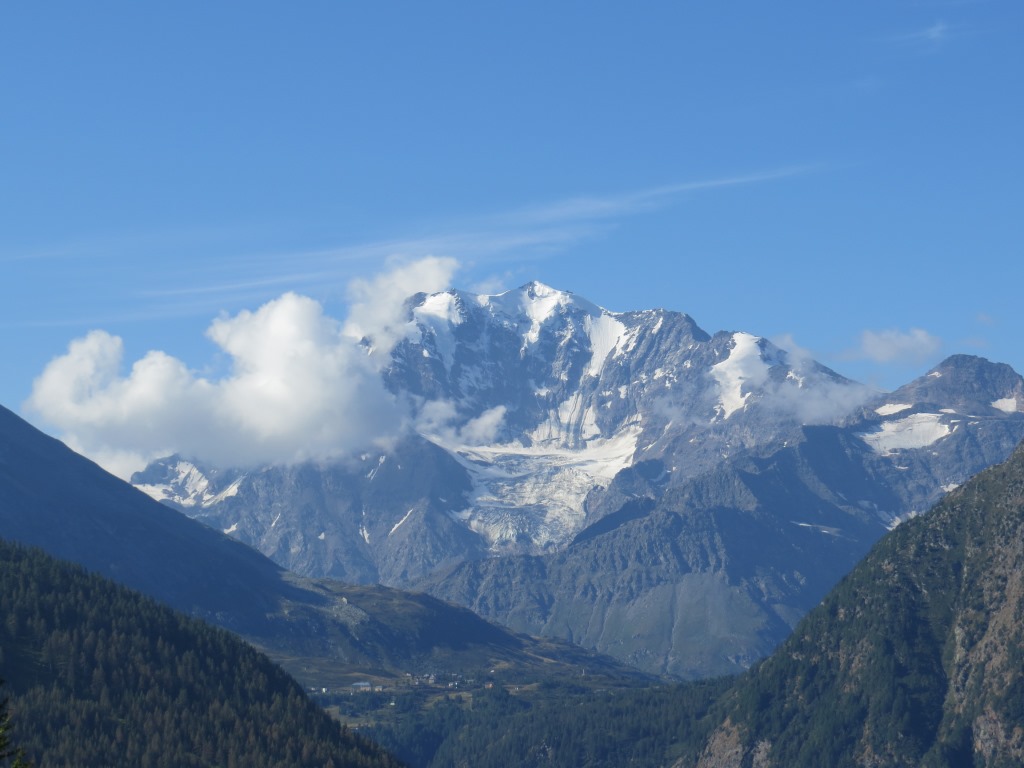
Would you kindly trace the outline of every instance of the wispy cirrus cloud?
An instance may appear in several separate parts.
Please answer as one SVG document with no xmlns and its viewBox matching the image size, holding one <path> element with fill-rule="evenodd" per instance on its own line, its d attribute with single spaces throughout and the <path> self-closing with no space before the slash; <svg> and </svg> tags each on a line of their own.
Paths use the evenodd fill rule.
<svg viewBox="0 0 1024 768">
<path fill-rule="evenodd" d="M 878 363 L 904 362 L 917 364 L 927 361 L 942 349 L 942 340 L 920 328 L 912 328 L 908 330 L 890 329 L 880 331 L 866 330 L 862 332 L 858 347 L 847 352 L 844 357 L 851 360 L 867 360 Z"/>
<path fill-rule="evenodd" d="M 765 171 L 662 185 L 611 196 L 580 196 L 552 202 L 545 205 L 525 208 L 495 217 L 495 221 L 507 220 L 522 225 L 534 223 L 577 221 L 588 221 L 622 217 L 670 204 L 673 199 L 687 194 L 769 182 L 806 174 L 819 169 L 815 166 L 805 165 L 784 167 Z"/>
<path fill-rule="evenodd" d="M 499 275 L 528 262 L 548 259 L 577 245 L 601 237 L 631 217 L 682 203 L 688 196 L 733 188 L 771 183 L 821 170 L 806 164 L 665 184 L 613 194 L 572 196 L 485 215 L 422 223 L 409 235 L 349 242 L 326 247 L 253 247 L 261 241 L 287 243 L 289 236 L 272 223 L 260 222 L 251 233 L 240 227 L 118 236 L 57 245 L 28 252 L 0 254 L 0 263 L 14 259 L 59 259 L 74 269 L 80 294 L 88 300 L 76 304 L 73 316 L 64 305 L 41 308 L 38 318 L 28 314 L 18 317 L 17 326 L 75 326 L 203 316 L 263 303 L 289 290 L 310 295 L 326 301 L 346 302 L 345 287 L 351 279 L 376 273 L 382 266 L 442 255 Z"/>
<path fill-rule="evenodd" d="M 921 51 L 934 51 L 948 43 L 955 35 L 954 27 L 943 20 L 937 20 L 931 24 L 913 30 L 884 35 L 879 38 L 880 42 Z"/>
<path fill-rule="evenodd" d="M 513 259 L 518 263 L 543 259 L 578 244 L 603 235 L 629 217 L 673 205 L 686 196 L 715 190 L 769 183 L 818 171 L 818 166 L 803 165 L 668 184 L 609 195 L 577 196 L 492 214 L 438 223 L 415 235 L 342 244 L 334 247 L 249 253 L 213 260 L 177 276 L 174 282 L 153 282 L 137 292 L 141 299 L 167 307 L 191 307 L 195 312 L 215 309 L 225 300 L 235 303 L 264 300 L 274 291 L 294 290 L 321 293 L 326 284 L 342 285 L 362 272 L 375 270 L 388 261 L 409 261 L 434 256 L 452 257 L 464 264 L 496 263 Z"/>
</svg>

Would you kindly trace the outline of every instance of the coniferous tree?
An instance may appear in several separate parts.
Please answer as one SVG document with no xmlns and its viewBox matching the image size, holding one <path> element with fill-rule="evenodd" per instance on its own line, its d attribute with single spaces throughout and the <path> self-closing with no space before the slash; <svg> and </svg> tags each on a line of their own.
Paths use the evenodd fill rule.
<svg viewBox="0 0 1024 768">
<path fill-rule="evenodd" d="M 5 765 L 10 764 L 11 768 L 31 768 L 25 760 L 23 750 L 11 746 L 8 730 L 10 716 L 8 699 L 4 698 L 0 700 L 0 764 Z M 0 687 L 4 680 L 0 679 Z"/>
</svg>

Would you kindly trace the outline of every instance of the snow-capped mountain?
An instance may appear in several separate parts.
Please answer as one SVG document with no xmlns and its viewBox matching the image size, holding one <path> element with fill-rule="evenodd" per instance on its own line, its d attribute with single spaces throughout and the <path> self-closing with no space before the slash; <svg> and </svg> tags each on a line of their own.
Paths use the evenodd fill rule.
<svg viewBox="0 0 1024 768">
<path fill-rule="evenodd" d="M 813 363 L 797 360 L 765 340 L 745 333 L 707 335 L 685 314 L 662 311 L 612 313 L 576 296 L 535 283 L 494 297 L 452 291 L 411 299 L 405 339 L 397 347 L 385 376 L 391 391 L 411 396 L 419 433 L 459 459 L 471 479 L 473 490 L 467 505 L 454 514 L 482 537 L 492 553 L 556 551 L 595 518 L 589 507 L 617 473 L 636 462 L 671 454 L 675 460 L 668 471 L 675 483 L 694 476 L 733 451 L 781 439 L 802 422 L 801 410 L 836 410 L 832 403 L 865 397 L 864 389 Z"/>
<path fill-rule="evenodd" d="M 429 506 L 473 534 L 480 555 L 556 551 L 603 514 L 601 495 L 618 473 L 638 462 L 672 456 L 662 484 L 678 484 L 707 470 L 734 452 L 783 441 L 810 415 L 832 419 L 866 397 L 867 390 L 810 361 L 796 360 L 764 339 L 745 333 L 706 334 L 686 315 L 662 310 L 614 314 L 576 296 L 535 283 L 493 297 L 456 291 L 414 296 L 408 302 L 407 324 L 384 375 L 388 388 L 408 400 L 415 432 L 394 456 L 370 454 L 314 472 L 335 476 L 339 487 L 323 490 L 324 505 L 336 507 L 341 487 L 361 486 L 356 534 L 371 551 L 411 519 L 423 498 L 382 499 L 381 508 L 361 497 L 385 480 L 379 473 L 388 462 L 400 468 L 399 454 L 426 440 L 455 463 L 435 457 L 420 474 L 461 479 L 435 491 Z M 254 544 L 267 553 L 281 555 L 280 530 L 291 529 L 298 511 L 292 506 L 263 505 L 247 491 L 269 475 L 313 472 L 310 468 L 273 468 L 251 472 L 198 466 L 196 462 L 172 456 L 133 478 L 135 486 Z M 336 511 L 323 520 L 323 530 L 289 534 L 288 553 L 328 539 Z M 342 554 L 339 574 L 321 558 L 325 574 L 349 575 L 351 556 Z"/>
<path fill-rule="evenodd" d="M 749 332 L 704 333 L 686 314 L 661 310 L 613 313 L 572 294 L 533 283 L 493 297 L 456 291 L 410 297 L 399 340 L 382 374 L 387 388 L 408 405 L 410 434 L 388 453 L 372 452 L 330 464 L 246 469 L 203 466 L 180 456 L 158 461 L 132 479 L 136 487 L 251 545 L 298 573 L 424 588 L 524 630 L 567 637 L 654 670 L 689 675 L 742 666 L 774 646 L 785 632 L 886 529 L 929 506 L 947 490 L 1007 455 L 1024 435 L 1024 387 L 1013 369 L 966 356 L 952 357 L 928 375 L 892 393 L 877 393 Z M 701 656 L 716 636 L 712 624 L 658 626 L 642 659 L 621 639 L 653 593 L 641 588 L 616 592 L 627 576 L 641 584 L 660 573 L 649 586 L 670 584 L 681 611 L 691 612 L 696 593 L 732 601 L 731 620 L 719 624 L 741 642 L 717 661 Z M 752 511 L 773 522 L 769 530 L 748 523 Z M 737 512 L 727 528 L 715 509 Z M 702 638 L 696 651 L 681 638 L 696 633 Z"/>
</svg>

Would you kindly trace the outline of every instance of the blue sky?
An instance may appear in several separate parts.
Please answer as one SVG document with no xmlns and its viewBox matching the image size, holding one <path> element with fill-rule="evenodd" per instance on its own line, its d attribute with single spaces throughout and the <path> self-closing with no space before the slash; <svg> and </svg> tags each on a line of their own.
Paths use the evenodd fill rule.
<svg viewBox="0 0 1024 768">
<path fill-rule="evenodd" d="M 679 2 L 359 3 L 335 2 L 19 3 L 0 9 L 0 355 L 0 403 L 47 427 L 24 403 L 47 363 L 94 329 L 122 339 L 124 369 L 154 349 L 214 378 L 226 354 L 206 333 L 212 322 L 264 306 L 290 290 L 316 300 L 327 315 L 343 322 L 350 310 L 353 284 L 429 256 L 444 257 L 453 287 L 492 292 L 537 279 L 615 310 L 661 307 L 688 312 L 706 331 L 739 330 L 792 341 L 846 376 L 884 388 L 895 388 L 955 352 L 978 354 L 1024 371 L 1020 296 L 1024 287 L 1024 96 L 1024 4 L 1017 1 Z"/>
</svg>

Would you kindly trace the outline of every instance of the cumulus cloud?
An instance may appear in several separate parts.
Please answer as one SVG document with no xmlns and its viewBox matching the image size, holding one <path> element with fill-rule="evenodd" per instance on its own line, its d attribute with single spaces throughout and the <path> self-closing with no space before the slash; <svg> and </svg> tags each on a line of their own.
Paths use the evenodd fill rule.
<svg viewBox="0 0 1024 768">
<path fill-rule="evenodd" d="M 456 267 L 453 260 L 432 258 L 395 266 L 386 274 L 353 284 L 351 312 L 345 324 L 326 315 L 319 302 L 290 292 L 254 310 L 217 318 L 206 334 L 230 359 L 230 371 L 220 379 L 206 378 L 190 370 L 183 362 L 160 351 L 150 351 L 123 374 L 124 350 L 122 340 L 99 329 L 71 342 L 66 353 L 50 362 L 36 380 L 27 406 L 61 431 L 66 442 L 124 478 L 156 457 L 175 452 L 221 465 L 240 466 L 334 458 L 371 445 L 385 445 L 399 435 L 406 417 L 403 408 L 384 387 L 379 373 L 382 358 L 400 338 L 402 303 L 411 293 L 441 289 Z M 359 343 L 369 338 L 373 354 Z"/>
<path fill-rule="evenodd" d="M 348 292 L 350 303 L 349 313 L 345 326 L 346 335 L 359 339 L 367 338 L 371 343 L 371 354 L 379 359 L 388 354 L 402 337 L 404 321 L 404 301 L 417 292 L 433 293 L 448 288 L 458 265 L 453 258 L 427 257 L 407 264 L 395 266 L 386 273 L 378 275 L 370 279 L 357 279 L 350 282 Z"/>
<path fill-rule="evenodd" d="M 867 359 L 879 363 L 896 362 L 924 363 L 941 349 L 942 343 L 940 339 L 919 328 L 913 328 L 908 331 L 893 329 L 878 331 L 865 330 L 862 334 L 859 348 L 847 356 L 856 359 Z"/>
</svg>

